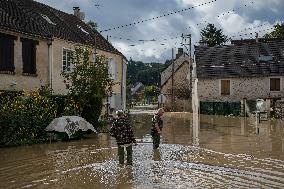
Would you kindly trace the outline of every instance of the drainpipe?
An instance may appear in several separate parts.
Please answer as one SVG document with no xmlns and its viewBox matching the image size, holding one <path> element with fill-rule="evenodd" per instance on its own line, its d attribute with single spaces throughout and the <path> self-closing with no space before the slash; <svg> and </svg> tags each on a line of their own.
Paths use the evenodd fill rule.
<svg viewBox="0 0 284 189">
<path fill-rule="evenodd" d="M 122 69 L 121 67 L 122 72 L 121 83 L 121 107 L 124 111 L 124 101 L 123 103 L 124 99 L 123 85 L 124 73 L 124 63 L 123 58 L 121 58 L 122 64 Z"/>
<path fill-rule="evenodd" d="M 49 84 L 51 91 L 52 95 L 53 93 L 53 52 L 52 43 L 53 39 L 51 38 L 49 38 L 47 42 L 48 48 L 48 58 L 49 74 Z"/>
</svg>

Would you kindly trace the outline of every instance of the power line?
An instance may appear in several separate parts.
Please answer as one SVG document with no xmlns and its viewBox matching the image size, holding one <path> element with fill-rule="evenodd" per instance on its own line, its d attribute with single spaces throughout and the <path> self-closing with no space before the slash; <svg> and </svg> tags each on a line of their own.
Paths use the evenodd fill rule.
<svg viewBox="0 0 284 189">
<path fill-rule="evenodd" d="M 154 37 L 153 39 L 141 39 L 133 40 L 135 39 L 126 38 L 110 35 L 106 36 L 109 38 L 124 40 L 129 41 L 139 41 L 144 43 L 145 42 L 150 42 L 161 41 L 161 39 L 158 39 Z M 244 7 L 248 7 L 248 4 L 243 4 L 245 5 L 240 6 L 237 8 L 232 10 L 225 13 L 220 14 L 216 17 L 219 17 L 226 14 L 227 13 L 229 13 L 240 9 Z M 200 22 L 195 25 L 199 26 L 207 23 L 209 23 L 209 22 L 205 20 L 204 22 Z M 252 4 L 255 3 L 253 2 L 255 1 L 252 1 L 248 3 Z M 192 27 L 188 26 L 190 27 L 188 27 L 184 29 L 189 29 Z M 166 41 L 167 40 L 169 39 L 164 38 L 166 39 L 162 39 Z"/>
<path fill-rule="evenodd" d="M 218 18 L 223 16 L 227 14 L 236 13 L 236 11 L 242 8 L 242 6 L 241 6 L 237 8 L 227 12 L 221 13 L 223 14 L 218 15 Z M 246 7 L 250 4 L 254 4 L 254 1 L 253 1 L 249 2 L 250 3 L 243 5 Z"/>
<path fill-rule="evenodd" d="M 219 14 L 217 17 L 218 18 L 225 15 L 233 12 L 238 13 L 235 11 L 239 10 L 244 7 L 248 7 L 250 5 L 246 4 L 242 5 L 244 6 L 239 6 L 238 8 L 228 11 L 224 13 Z M 209 23 L 206 19 L 205 21 L 197 23 L 196 26 L 200 26 L 205 24 L 209 24 Z M 192 28 L 190 26 L 185 28 L 186 30 Z M 255 2 L 253 1 L 249 2 L 249 3 L 253 4 Z"/>
<path fill-rule="evenodd" d="M 235 37 L 239 37 L 252 35 L 256 33 L 265 32 L 266 30 L 266 32 L 270 30 L 273 30 L 275 28 L 273 27 L 269 27 L 271 28 L 262 29 L 264 30 L 254 31 L 254 33 L 250 32 L 251 33 L 246 33 L 235 35 L 234 35 L 227 38 L 231 39 Z"/>
<path fill-rule="evenodd" d="M 194 6 L 188 8 L 175 11 L 170 12 L 166 14 L 154 17 L 148 19 L 144 19 L 140 21 L 131 23 L 108 29 L 102 30 L 99 32 L 105 32 L 109 31 L 123 28 L 142 23 L 155 20 L 160 18 L 172 15 L 182 13 L 180 12 L 188 11 L 195 8 L 209 4 L 211 4 L 217 1 L 218 0 L 214 0 L 207 2 Z"/>
</svg>

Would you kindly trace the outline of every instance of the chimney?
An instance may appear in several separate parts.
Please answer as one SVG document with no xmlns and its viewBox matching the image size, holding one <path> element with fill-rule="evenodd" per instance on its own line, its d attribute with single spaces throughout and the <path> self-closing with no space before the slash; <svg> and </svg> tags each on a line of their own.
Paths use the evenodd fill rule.
<svg viewBox="0 0 284 189">
<path fill-rule="evenodd" d="M 259 35 L 256 31 L 256 43 L 260 42 L 259 41 Z"/>
<path fill-rule="evenodd" d="M 180 57 L 182 54 L 183 56 L 183 48 L 178 48 L 178 53 L 176 55 L 176 59 Z"/>
<path fill-rule="evenodd" d="M 80 12 L 80 8 L 78 7 L 73 7 L 74 13 L 75 16 L 81 20 L 84 20 L 85 18 L 85 13 L 84 12 Z"/>
<path fill-rule="evenodd" d="M 79 18 L 80 12 L 80 8 L 78 7 L 73 7 L 74 13 L 75 16 Z"/>
</svg>

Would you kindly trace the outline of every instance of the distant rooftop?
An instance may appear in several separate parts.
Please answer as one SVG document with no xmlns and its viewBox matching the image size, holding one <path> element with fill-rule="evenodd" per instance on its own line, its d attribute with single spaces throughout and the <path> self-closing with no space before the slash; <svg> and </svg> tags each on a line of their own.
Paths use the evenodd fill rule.
<svg viewBox="0 0 284 189">
<path fill-rule="evenodd" d="M 197 71 L 197 77 L 202 78 L 246 77 L 273 76 L 284 76 L 284 40 L 277 39 L 264 42 L 263 43 L 261 38 L 260 42 L 252 42 L 256 40 L 238 40 L 232 41 L 233 45 L 225 45 L 212 47 L 200 46 L 196 46 L 195 48 Z"/>
</svg>

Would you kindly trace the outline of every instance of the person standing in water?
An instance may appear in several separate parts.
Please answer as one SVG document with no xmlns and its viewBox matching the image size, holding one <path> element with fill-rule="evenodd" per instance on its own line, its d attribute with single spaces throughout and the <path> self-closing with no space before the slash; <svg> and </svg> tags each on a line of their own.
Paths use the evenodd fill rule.
<svg viewBox="0 0 284 189">
<path fill-rule="evenodd" d="M 134 133 L 131 125 L 127 117 L 124 116 L 124 112 L 121 110 L 117 110 L 116 113 L 117 117 L 113 119 L 112 127 L 111 128 L 110 135 L 115 138 L 118 146 L 118 150 L 119 164 L 124 164 L 124 158 L 125 154 L 124 150 L 126 147 L 127 157 L 127 165 L 132 165 L 132 153 L 133 153 L 132 149 L 132 145 L 133 143 L 136 144 L 136 141 L 134 137 Z"/>
<path fill-rule="evenodd" d="M 153 149 L 158 149 L 160 144 L 160 136 L 162 132 L 163 124 L 163 120 L 160 118 L 162 117 L 164 113 L 164 109 L 163 108 L 159 108 L 161 109 L 158 109 L 157 113 L 154 114 L 152 118 L 152 123 L 151 134 L 153 142 Z"/>
</svg>

